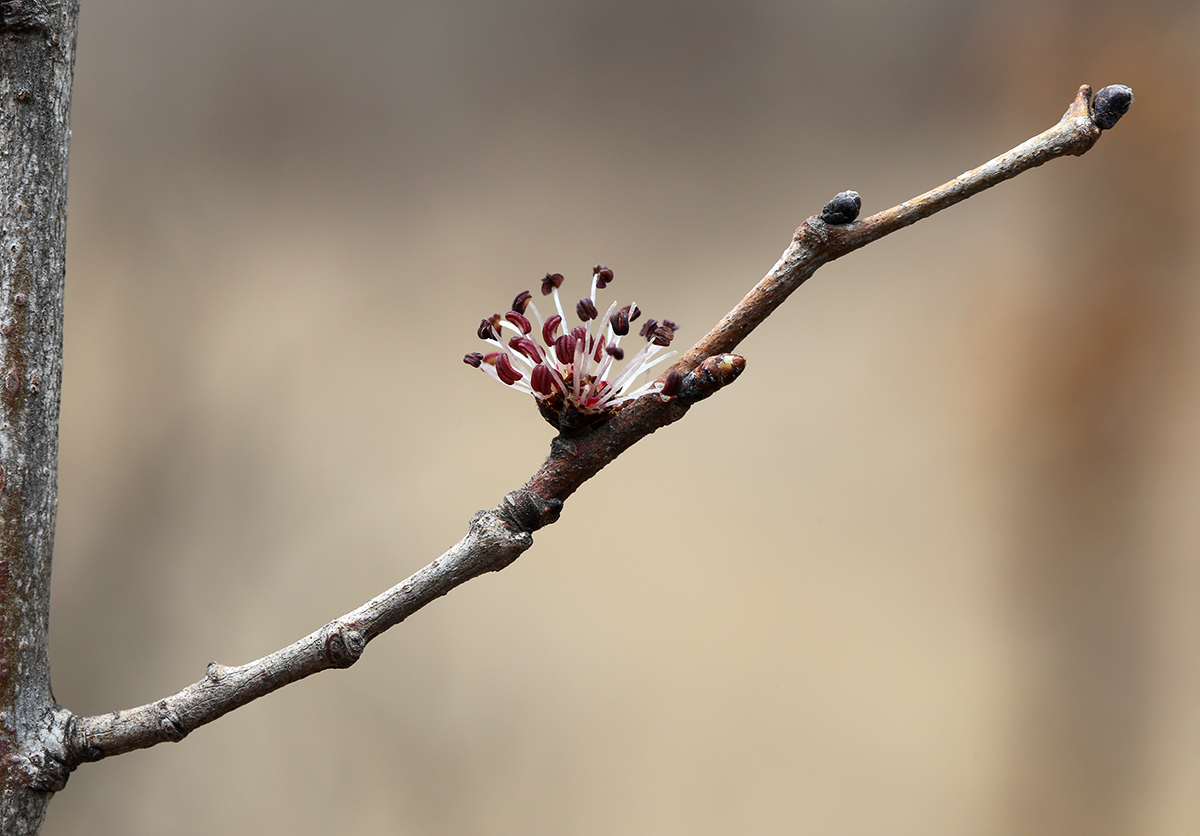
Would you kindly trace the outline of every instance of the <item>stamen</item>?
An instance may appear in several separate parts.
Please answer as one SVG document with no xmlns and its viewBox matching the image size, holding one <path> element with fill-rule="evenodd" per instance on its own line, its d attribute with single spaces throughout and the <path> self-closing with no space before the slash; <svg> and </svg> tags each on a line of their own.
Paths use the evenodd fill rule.
<svg viewBox="0 0 1200 836">
<path fill-rule="evenodd" d="M 678 327 L 672 320 L 646 320 L 639 333 L 645 342 L 629 360 L 619 344 L 642 313 L 634 303 L 623 307 L 613 301 L 600 316 L 595 294 L 613 281 L 613 271 L 599 263 L 593 269 L 591 293 L 577 302 L 575 310 L 579 324 L 568 328 L 561 302 L 562 273 L 547 273 L 541 284 L 542 295 L 553 296 L 557 313 L 544 320 L 527 290 L 517 294 L 508 313 L 495 314 L 480 321 L 476 336 L 500 350 L 464 355 L 464 362 L 515 389 L 536 397 L 541 414 L 563 433 L 575 433 L 594 427 L 628 402 L 650 391 L 670 397 L 677 392 L 683 379 L 677 374 L 669 375 L 661 382 L 650 380 L 637 387 L 634 382 L 677 352 L 662 350 L 670 344 Z M 625 361 L 623 367 L 610 379 L 615 363 Z M 537 327 L 541 342 L 532 335 Z"/>
<path fill-rule="evenodd" d="M 522 335 L 527 335 L 531 332 L 532 327 L 528 319 L 515 309 L 505 314 L 505 319 L 516 328 L 520 331 Z"/>
<path fill-rule="evenodd" d="M 610 317 L 610 326 L 615 334 L 619 336 L 624 336 L 628 334 L 630 321 L 628 308 L 622 308 Z"/>
<path fill-rule="evenodd" d="M 550 370 L 547 366 L 539 365 L 532 370 L 530 385 L 534 392 L 548 398 L 553 393 L 553 378 Z"/>
<path fill-rule="evenodd" d="M 494 314 L 492 317 L 483 319 L 480 324 L 477 334 L 480 338 L 486 340 L 490 339 L 499 340 L 499 331 L 501 319 L 499 314 Z"/>
<path fill-rule="evenodd" d="M 559 363 L 565 366 L 574 362 L 575 346 L 577 341 L 575 336 L 569 334 L 560 336 L 554 343 L 555 353 Z"/>
<path fill-rule="evenodd" d="M 556 339 L 555 334 L 563 319 L 556 314 L 551 316 L 543 325 L 542 330 L 542 334 L 543 340 L 547 346 L 554 346 Z"/>
<path fill-rule="evenodd" d="M 508 354 L 501 354 L 496 358 L 495 367 L 497 372 L 502 382 L 511 385 L 522 379 L 522 374 L 512 367 Z"/>
</svg>

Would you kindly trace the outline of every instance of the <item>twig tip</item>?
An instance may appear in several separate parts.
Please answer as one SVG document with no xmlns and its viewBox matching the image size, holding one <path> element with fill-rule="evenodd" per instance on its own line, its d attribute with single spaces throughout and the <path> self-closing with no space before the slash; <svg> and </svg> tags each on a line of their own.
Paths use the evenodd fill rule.
<svg viewBox="0 0 1200 836">
<path fill-rule="evenodd" d="M 1096 125 L 1103 130 L 1108 130 L 1115 126 L 1122 116 L 1126 114 L 1134 100 L 1133 93 L 1130 87 L 1118 84 L 1106 86 L 1096 93 L 1092 106 L 1092 118 Z"/>
</svg>

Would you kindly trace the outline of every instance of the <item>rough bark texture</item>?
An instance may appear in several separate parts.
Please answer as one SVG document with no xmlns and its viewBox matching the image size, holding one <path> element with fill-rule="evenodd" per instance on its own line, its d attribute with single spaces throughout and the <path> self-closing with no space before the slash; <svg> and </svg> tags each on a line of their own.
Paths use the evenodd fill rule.
<svg viewBox="0 0 1200 836">
<path fill-rule="evenodd" d="M 52 792 L 60 788 L 67 775 L 56 756 L 49 754 L 49 722 L 54 712 L 47 647 L 51 562 L 57 502 L 56 481 L 61 369 L 70 99 L 78 2 L 51 3 L 16 0 L 0 4 L 0 245 L 0 414 L 0 780 L 0 832 L 7 835 L 38 833 Z"/>
</svg>

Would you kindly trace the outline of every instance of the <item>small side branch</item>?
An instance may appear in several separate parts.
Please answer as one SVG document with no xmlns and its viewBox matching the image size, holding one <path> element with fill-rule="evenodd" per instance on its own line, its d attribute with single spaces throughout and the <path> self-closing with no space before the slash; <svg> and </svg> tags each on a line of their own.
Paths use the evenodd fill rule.
<svg viewBox="0 0 1200 836">
<path fill-rule="evenodd" d="M 759 284 L 674 366 L 676 372 L 690 371 L 705 358 L 731 351 L 763 321 L 822 265 L 954 205 L 1037 166 L 1066 155 L 1083 155 L 1094 145 L 1103 130 L 1111 128 L 1132 103 L 1132 91 L 1121 85 L 1106 87 L 1098 93 L 1093 105 L 1091 86 L 1083 85 L 1061 120 L 1051 128 L 986 163 L 934 189 L 863 220 L 835 223 L 814 215 L 797 229 L 791 244 Z"/>
<path fill-rule="evenodd" d="M 805 220 L 777 264 L 740 303 L 666 373 L 679 375 L 671 395 L 649 394 L 619 410 L 610 420 L 585 434 L 556 436 L 548 459 L 524 487 L 507 495 L 497 508 L 474 515 L 467 536 L 453 548 L 402 583 L 297 642 L 255 662 L 234 668 L 212 663 L 203 679 L 171 696 L 136 709 L 80 718 L 63 709 L 53 713 L 46 738 L 61 741 L 53 756 L 68 767 L 168 741 L 178 741 L 193 730 L 257 698 L 320 671 L 352 665 L 372 639 L 453 588 L 481 574 L 505 568 L 532 545 L 532 532 L 556 521 L 569 495 L 640 439 L 683 417 L 694 404 L 735 381 L 746 365 L 732 350 L 823 264 L 1059 156 L 1083 154 L 1128 108 L 1133 96 L 1127 87 L 1104 88 L 1093 103 L 1089 86 L 1083 86 L 1060 123 L 1009 152 L 937 188 L 862 221 L 855 221 L 859 202 L 856 193 L 842 193 L 819 215 Z"/>
</svg>

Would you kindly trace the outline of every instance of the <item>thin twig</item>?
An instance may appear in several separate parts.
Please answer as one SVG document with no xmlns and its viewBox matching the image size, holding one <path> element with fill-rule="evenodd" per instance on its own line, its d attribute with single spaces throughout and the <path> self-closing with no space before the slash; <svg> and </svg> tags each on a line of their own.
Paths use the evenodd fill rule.
<svg viewBox="0 0 1200 836">
<path fill-rule="evenodd" d="M 503 569 L 533 544 L 531 532 L 556 521 L 566 498 L 637 440 L 681 418 L 692 405 L 734 381 L 744 367 L 744 359 L 729 353 L 823 264 L 1059 156 L 1084 154 L 1133 101 L 1127 87 L 1105 87 L 1092 103 L 1090 86 L 1083 86 L 1063 118 L 1053 127 L 995 159 L 913 199 L 858 222 L 838 211 L 808 218 L 796 231 L 793 241 L 773 269 L 703 338 L 695 344 L 671 369 L 684 377 L 677 396 L 648 395 L 623 408 L 610 421 L 583 435 L 555 437 L 549 458 L 522 489 L 509 493 L 495 509 L 476 513 L 464 540 L 410 578 L 303 639 L 258 661 L 233 668 L 211 663 L 204 679 L 169 697 L 138 708 L 83 718 L 61 708 L 49 721 L 62 743 L 61 761 L 68 767 L 168 741 L 179 741 L 192 730 L 276 689 L 323 670 L 353 665 L 369 641 L 460 584 L 483 573 Z"/>
</svg>

